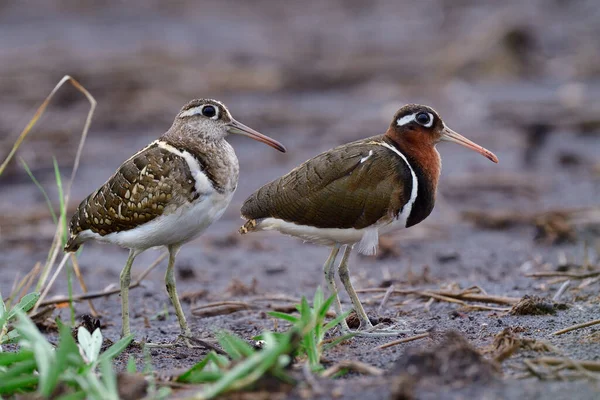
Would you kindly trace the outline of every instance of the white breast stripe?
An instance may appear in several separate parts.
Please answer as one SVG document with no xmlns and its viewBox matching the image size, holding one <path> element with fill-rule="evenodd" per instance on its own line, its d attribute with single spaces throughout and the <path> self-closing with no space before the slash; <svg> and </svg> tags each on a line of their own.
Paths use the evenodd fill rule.
<svg viewBox="0 0 600 400">
<path fill-rule="evenodd" d="M 191 173 L 195 181 L 195 189 L 198 194 L 206 194 L 215 191 L 211 183 L 202 170 L 200 165 L 196 158 L 186 151 L 182 151 L 172 146 L 165 142 L 159 140 L 155 142 L 159 147 L 179 156 L 183 158 L 187 163 Z"/>
<path fill-rule="evenodd" d="M 402 211 L 398 217 L 398 219 L 402 219 L 404 222 L 404 227 L 409 216 L 415 201 L 416 201 L 418 190 L 418 181 L 415 173 L 407 159 L 400 151 L 391 145 L 387 143 L 383 142 L 376 142 L 380 145 L 390 149 L 401 157 L 404 161 L 408 167 L 411 173 L 412 179 L 412 187 L 411 194 L 410 198 L 407 203 L 403 206 Z"/>
</svg>

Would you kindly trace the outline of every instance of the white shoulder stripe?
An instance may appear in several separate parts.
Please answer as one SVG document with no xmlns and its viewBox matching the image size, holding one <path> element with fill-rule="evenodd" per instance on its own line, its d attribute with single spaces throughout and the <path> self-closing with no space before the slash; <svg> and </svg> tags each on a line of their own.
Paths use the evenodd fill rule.
<svg viewBox="0 0 600 400">
<path fill-rule="evenodd" d="M 418 191 L 418 180 L 414 171 L 404 154 L 403 154 L 397 149 L 393 146 L 387 143 L 383 142 L 378 142 L 378 144 L 387 148 L 391 150 L 401 157 L 404 161 L 408 167 L 410 171 L 412 179 L 412 188 L 410 198 L 404 206 L 403 205 L 402 211 L 398 217 L 398 219 L 402 219 L 405 225 L 407 220 L 410 215 L 413 206 L 416 200 Z"/>
<path fill-rule="evenodd" d="M 211 183 L 203 171 L 197 159 L 190 154 L 189 152 L 180 150 L 161 140 L 154 141 L 159 147 L 179 156 L 183 158 L 187 163 L 193 178 L 195 181 L 195 189 L 198 194 L 206 194 L 215 191 Z"/>
</svg>

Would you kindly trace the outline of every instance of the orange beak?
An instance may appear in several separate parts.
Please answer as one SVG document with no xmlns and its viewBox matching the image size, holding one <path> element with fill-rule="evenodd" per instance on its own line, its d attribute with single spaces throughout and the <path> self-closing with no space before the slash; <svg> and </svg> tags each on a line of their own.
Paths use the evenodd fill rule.
<svg viewBox="0 0 600 400">
<path fill-rule="evenodd" d="M 473 142 L 461 135 L 445 126 L 440 140 L 452 142 L 457 143 L 461 145 L 477 152 L 484 156 L 495 163 L 499 161 L 496 155 L 479 145 Z"/>
<path fill-rule="evenodd" d="M 233 119 L 232 119 L 227 129 L 229 133 L 233 134 L 237 134 L 247 136 L 253 139 L 266 144 L 282 152 L 286 152 L 285 148 L 282 144 L 275 140 L 267 136 L 262 134 L 247 126 Z"/>
</svg>

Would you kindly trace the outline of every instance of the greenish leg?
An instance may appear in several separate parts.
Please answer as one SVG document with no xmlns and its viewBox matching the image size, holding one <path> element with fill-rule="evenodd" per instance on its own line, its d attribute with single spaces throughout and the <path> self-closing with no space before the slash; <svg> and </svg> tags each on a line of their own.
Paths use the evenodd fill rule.
<svg viewBox="0 0 600 400">
<path fill-rule="evenodd" d="M 346 246 L 342 259 L 338 267 L 338 272 L 340 279 L 344 286 L 353 304 L 354 309 L 359 319 L 360 323 L 359 329 L 371 329 L 373 327 L 365 311 L 351 282 L 348 267 L 348 260 L 353 246 Z"/>
<path fill-rule="evenodd" d="M 134 260 L 138 253 L 135 250 L 131 249 L 126 263 L 120 275 L 121 294 L 122 316 L 122 336 L 126 336 L 130 334 L 129 309 L 128 299 L 129 297 L 129 289 L 131 278 L 131 270 Z"/>
<path fill-rule="evenodd" d="M 166 288 L 176 314 L 181 330 L 182 335 L 185 337 L 190 337 L 191 333 L 181 306 L 176 289 L 176 283 L 174 273 L 174 265 L 176 256 L 180 248 L 180 245 L 172 245 L 168 247 L 169 253 L 169 261 L 165 277 Z"/>
<path fill-rule="evenodd" d="M 331 295 L 335 295 L 334 305 L 337 316 L 342 315 L 342 309 L 335 281 L 335 270 L 333 267 L 338 254 L 340 249 L 340 245 L 336 244 L 332 249 L 330 255 L 324 265 L 323 269 L 327 285 Z M 346 321 L 344 319 L 341 323 L 342 329 L 344 331 L 350 331 Z"/>
</svg>

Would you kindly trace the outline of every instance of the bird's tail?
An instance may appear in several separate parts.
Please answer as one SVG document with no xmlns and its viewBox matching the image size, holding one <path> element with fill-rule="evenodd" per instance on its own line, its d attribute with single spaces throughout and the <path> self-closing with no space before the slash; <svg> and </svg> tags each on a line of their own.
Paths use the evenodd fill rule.
<svg viewBox="0 0 600 400">
<path fill-rule="evenodd" d="M 257 225 L 257 221 L 254 219 L 250 219 L 239 229 L 239 233 L 242 234 L 246 234 L 250 232 L 254 231 Z"/>
</svg>

